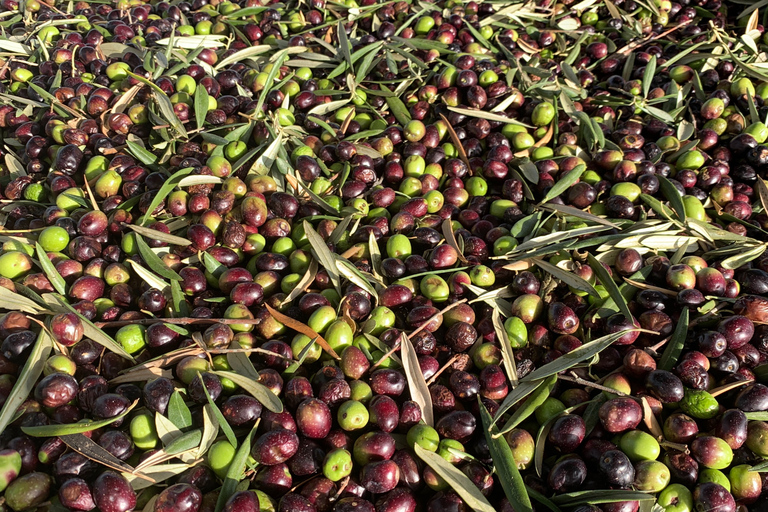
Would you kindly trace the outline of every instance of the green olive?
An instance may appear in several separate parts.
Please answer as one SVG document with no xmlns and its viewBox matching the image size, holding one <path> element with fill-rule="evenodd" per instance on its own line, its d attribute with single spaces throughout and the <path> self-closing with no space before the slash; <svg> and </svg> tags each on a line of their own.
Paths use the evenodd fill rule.
<svg viewBox="0 0 768 512">
<path fill-rule="evenodd" d="M 411 427 L 408 432 L 406 438 L 408 446 L 412 448 L 417 444 L 422 448 L 429 451 L 434 452 L 438 450 L 440 439 L 438 432 L 432 427 L 423 423 L 419 423 Z"/>
<path fill-rule="evenodd" d="M 31 258 L 27 254 L 16 251 L 11 251 L 0 255 L 0 276 L 10 279 L 16 279 L 26 274 L 33 266 Z"/>
<path fill-rule="evenodd" d="M 649 460 L 653 460 L 657 459 L 660 453 L 660 446 L 657 440 L 649 434 L 638 430 L 634 430 L 626 433 L 620 438 L 619 446 L 624 453 L 633 461 Z"/>
</svg>

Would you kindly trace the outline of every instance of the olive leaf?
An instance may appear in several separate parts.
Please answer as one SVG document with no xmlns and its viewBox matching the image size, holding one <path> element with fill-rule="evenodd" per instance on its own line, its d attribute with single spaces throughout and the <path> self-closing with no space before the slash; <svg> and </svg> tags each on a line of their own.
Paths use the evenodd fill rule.
<svg viewBox="0 0 768 512">
<path fill-rule="evenodd" d="M 265 306 L 271 316 L 284 325 L 300 333 L 305 335 L 311 339 L 315 339 L 322 349 L 335 359 L 340 360 L 339 356 L 323 337 L 318 333 L 306 325 L 277 311 L 266 303 Z"/>
<path fill-rule="evenodd" d="M 128 360 L 135 362 L 134 358 L 124 350 L 122 346 L 116 342 L 113 338 L 97 327 L 89 320 L 68 304 L 64 298 L 57 295 L 53 295 L 53 300 L 57 302 L 59 306 L 68 311 L 77 315 L 83 324 L 84 332 L 84 336 L 101 345 L 110 351 L 115 353 Z"/>
<path fill-rule="evenodd" d="M 595 490 L 579 491 L 557 495 L 552 498 L 552 502 L 558 505 L 568 507 L 572 507 L 583 504 L 591 504 L 612 503 L 626 501 L 640 501 L 655 500 L 655 496 L 646 492 L 614 489 L 605 489 L 601 490 Z"/>
<path fill-rule="evenodd" d="M 41 330 L 29 355 L 10 393 L 7 397 L 0 411 L 0 432 L 4 431 L 7 426 L 13 421 L 17 410 L 29 396 L 35 387 L 37 380 L 43 372 L 43 368 L 53 347 L 53 341 L 46 330 Z M 0 286 L 0 290 L 5 289 Z"/>
<path fill-rule="evenodd" d="M 230 444 L 235 447 L 237 446 L 237 439 L 231 427 L 210 395 L 204 382 L 201 377 L 201 381 L 208 403 L 207 405 L 209 412 L 213 412 L 212 413 L 219 427 L 220 427 Z"/>
<path fill-rule="evenodd" d="M 167 414 L 168 418 L 177 428 L 182 429 L 192 426 L 193 423 L 191 413 L 189 409 L 185 403 L 180 391 L 177 389 L 172 393 L 168 403 Z"/>
<path fill-rule="evenodd" d="M 129 153 L 143 164 L 149 166 L 155 165 L 158 161 L 158 157 L 149 151 L 139 144 L 135 142 L 131 141 L 126 141 L 127 149 Z"/>
<path fill-rule="evenodd" d="M 468 259 L 464 256 L 463 252 L 459 246 L 453 230 L 453 225 L 451 219 L 445 219 L 442 224 L 442 232 L 444 237 L 447 244 L 454 248 L 457 253 L 458 257 L 464 265 L 468 263 Z"/>
<path fill-rule="evenodd" d="M 566 174 L 559 179 L 559 181 L 552 186 L 543 199 L 540 204 L 547 203 L 564 192 L 575 183 L 576 183 L 581 176 L 586 170 L 586 166 L 583 164 L 579 164 Z"/>
<path fill-rule="evenodd" d="M 478 405 L 486 439 L 496 472 L 506 496 L 513 510 L 523 512 L 528 511 L 533 512 L 529 496 L 526 491 L 524 482 L 520 474 L 511 449 L 506 439 L 500 436 L 495 436 L 498 432 L 494 425 L 490 414 L 478 395 Z"/>
<path fill-rule="evenodd" d="M 512 385 L 513 389 L 518 386 L 518 377 L 517 368 L 509 337 L 502 322 L 499 308 L 494 308 L 492 316 L 492 320 L 496 336 L 501 347 L 503 364 L 509 379 Z"/>
<path fill-rule="evenodd" d="M 323 239 L 312 226 L 309 222 L 305 220 L 303 226 L 309 243 L 311 247 L 311 251 L 322 267 L 326 270 L 333 285 L 336 290 L 340 295 L 342 295 L 340 278 L 335 263 L 336 257 L 330 250 Z"/>
<path fill-rule="evenodd" d="M 60 435 L 59 437 L 68 447 L 89 459 L 115 470 L 123 472 L 134 472 L 134 468 L 116 457 L 111 453 L 83 434 L 78 433 L 74 434 Z M 150 477 L 142 477 L 152 481 Z"/>
<path fill-rule="evenodd" d="M 221 512 L 227 501 L 236 490 L 238 484 L 242 479 L 250 453 L 252 440 L 260 421 L 257 421 L 250 433 L 246 437 L 241 444 L 230 464 L 216 503 L 215 512 Z"/>
<path fill-rule="evenodd" d="M 594 356 L 631 331 L 635 331 L 638 329 L 629 329 L 623 331 L 609 334 L 585 344 L 560 357 L 555 360 L 540 367 L 525 376 L 522 381 L 531 381 L 544 378 L 558 373 L 568 369 Z"/>
<path fill-rule="evenodd" d="M 173 314 L 174 317 L 187 317 L 189 313 L 189 306 L 181 289 L 180 281 L 171 281 L 171 291 Z"/>
<path fill-rule="evenodd" d="M 162 291 L 164 291 L 170 287 L 169 283 L 161 279 L 151 272 L 133 260 L 130 259 L 126 260 L 141 279 L 152 288 Z"/>
<path fill-rule="evenodd" d="M 265 407 L 272 412 L 279 413 L 283 411 L 283 405 L 280 399 L 268 388 L 259 382 L 233 372 L 227 371 L 215 371 L 214 373 L 221 377 L 227 378 L 250 394 L 260 402 Z"/>
<path fill-rule="evenodd" d="M 618 228 L 617 224 L 606 219 L 597 216 L 574 207 L 550 202 L 542 205 L 538 208 L 555 211 L 567 215 L 579 218 L 586 221 L 604 225 L 613 228 Z"/>
<path fill-rule="evenodd" d="M 125 223 L 121 226 L 126 227 L 147 238 L 174 245 L 183 246 L 188 246 L 192 244 L 192 242 L 185 238 L 170 234 L 157 230 L 132 224 Z"/>
<path fill-rule="evenodd" d="M 168 178 L 155 195 L 150 203 L 146 214 L 140 218 L 137 224 L 143 226 L 148 222 L 154 219 L 154 212 L 157 208 L 173 190 L 178 184 L 182 178 L 190 174 L 193 170 L 193 168 L 185 168 L 178 171 Z"/>
<path fill-rule="evenodd" d="M 689 324 L 689 309 L 685 306 L 681 311 L 679 319 L 674 332 L 671 337 L 660 359 L 658 369 L 670 371 L 678 361 L 679 356 L 682 352 L 687 337 Z"/>
<path fill-rule="evenodd" d="M 168 445 L 183 434 L 179 428 L 169 419 L 158 412 L 155 413 L 155 426 L 159 439 L 164 446 Z"/>
<path fill-rule="evenodd" d="M 21 430 L 26 434 L 33 437 L 51 437 L 89 432 L 109 425 L 123 418 L 130 413 L 133 408 L 137 405 L 138 401 L 134 401 L 124 412 L 114 417 L 102 420 L 84 420 L 76 423 L 33 426 L 22 426 Z"/>
<path fill-rule="evenodd" d="M 36 250 L 39 262 L 49 281 L 57 292 L 63 295 L 66 295 L 66 283 L 51 261 L 47 254 L 38 241 L 36 244 Z"/>
<path fill-rule="evenodd" d="M 543 270 L 571 287 L 584 292 L 593 297 L 599 300 L 601 298 L 599 294 L 591 284 L 582 278 L 571 272 L 562 269 L 544 260 L 537 258 L 532 258 L 533 262 Z"/>
<path fill-rule="evenodd" d="M 202 457 L 210 448 L 214 443 L 218 434 L 219 428 L 219 421 L 210 404 L 205 404 L 203 407 L 203 415 L 204 425 L 202 438 L 197 452 L 196 453 L 196 457 Z M 228 438 L 230 444 L 233 442 Z"/>
<path fill-rule="evenodd" d="M 449 462 L 439 455 L 423 448 L 418 443 L 414 445 L 414 450 L 417 455 L 421 459 L 441 477 L 445 480 L 448 484 L 464 501 L 468 506 L 477 512 L 495 512 L 496 509 L 489 503 L 487 499 L 464 473 Z"/>
<path fill-rule="evenodd" d="M 153 485 L 167 480 L 182 473 L 193 466 L 185 463 L 173 463 L 171 464 L 160 464 L 143 469 L 141 473 L 144 476 L 152 479 L 151 481 L 140 477 L 135 474 L 128 472 L 121 473 L 131 485 L 132 488 L 136 491 L 150 487 Z M 150 511 L 155 509 L 150 507 Z M 154 500 L 157 496 L 153 496 Z"/>
<path fill-rule="evenodd" d="M 502 416 L 514 406 L 522 400 L 528 397 L 533 397 L 535 393 L 544 394 L 544 399 L 549 395 L 549 391 L 544 392 L 540 390 L 546 379 L 539 379 L 537 380 L 520 382 L 520 384 L 510 392 L 501 404 L 498 410 L 495 414 L 494 420 L 494 424 L 500 420 Z"/>
<path fill-rule="evenodd" d="M 618 287 L 604 266 L 590 253 L 588 256 L 588 263 L 603 286 L 618 307 L 621 312 L 628 320 L 632 320 L 633 316 L 624 297 L 621 293 Z"/>
<path fill-rule="evenodd" d="M 174 455 L 189 451 L 196 447 L 198 447 L 202 438 L 202 429 L 195 429 L 182 435 L 175 439 L 164 448 L 164 451 L 169 455 Z"/>
<path fill-rule="evenodd" d="M 541 380 L 537 388 L 531 393 L 527 399 L 511 416 L 500 430 L 500 434 L 504 434 L 512 430 L 525 420 L 539 408 L 550 395 L 557 381 L 557 375 L 552 375 Z M 496 418 L 498 419 L 501 415 L 497 413 Z"/>
<path fill-rule="evenodd" d="M 12 311 L 19 311 L 27 313 L 36 314 L 41 313 L 46 310 L 32 300 L 17 293 L 15 293 L 0 285 L 0 308 Z"/>
<path fill-rule="evenodd" d="M 410 339 L 403 333 L 401 333 L 401 350 L 402 362 L 412 400 L 420 406 L 422 413 L 422 417 L 425 423 L 430 426 L 434 426 L 434 415 L 432 401 L 430 392 L 420 366 L 416 352 Z"/>
<path fill-rule="evenodd" d="M 135 238 L 136 244 L 140 255 L 152 271 L 165 278 L 174 281 L 180 281 L 182 280 L 181 276 L 172 269 L 167 266 L 158 255 L 154 253 L 143 239 L 142 236 L 137 234 Z"/>
<path fill-rule="evenodd" d="M 202 84 L 198 84 L 195 91 L 194 106 L 195 117 L 197 129 L 199 130 L 203 127 L 209 107 L 209 95 L 204 85 Z"/>
<path fill-rule="evenodd" d="M 681 222 L 685 222 L 686 216 L 685 207 L 680 194 L 678 190 L 668 179 L 660 175 L 658 177 L 660 184 L 660 188 L 665 197 Z"/>
</svg>

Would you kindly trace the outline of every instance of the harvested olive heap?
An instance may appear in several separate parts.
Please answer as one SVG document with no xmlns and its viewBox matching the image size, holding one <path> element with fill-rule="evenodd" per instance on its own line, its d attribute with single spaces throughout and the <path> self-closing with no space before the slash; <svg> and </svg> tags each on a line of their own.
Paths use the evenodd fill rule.
<svg viewBox="0 0 768 512">
<path fill-rule="evenodd" d="M 768 105 L 768 0 L 355 1 L 305 0 L 263 5 L 258 0 L 86 1 L 1 0 L 0 5 L 0 465 L 0 512 L 466 512 L 768 512 Z"/>
</svg>

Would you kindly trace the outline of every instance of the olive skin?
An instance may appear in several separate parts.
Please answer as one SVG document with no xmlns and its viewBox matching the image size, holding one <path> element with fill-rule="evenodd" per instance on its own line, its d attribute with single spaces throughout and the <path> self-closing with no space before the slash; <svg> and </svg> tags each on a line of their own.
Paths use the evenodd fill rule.
<svg viewBox="0 0 768 512">
<path fill-rule="evenodd" d="M 171 486 L 162 491 L 155 502 L 155 512 L 198 512 L 202 501 L 202 494 L 199 489 L 192 485 L 184 483 L 180 483 Z"/>
<path fill-rule="evenodd" d="M 698 485 L 694 491 L 693 495 L 695 510 L 700 511 L 725 512 L 735 512 L 736 508 L 736 504 L 733 496 L 721 485 L 710 482 Z"/>
<path fill-rule="evenodd" d="M 93 490 L 94 500 L 100 511 L 107 512 L 127 512 L 133 509 L 136 505 L 136 495 L 127 480 L 121 475 L 112 471 L 105 471 L 96 480 L 93 485 Z"/>
<path fill-rule="evenodd" d="M 33 472 L 16 479 L 5 490 L 5 499 L 6 505 L 16 512 L 36 507 L 45 501 L 49 497 L 53 483 L 50 476 L 39 472 Z"/>
<path fill-rule="evenodd" d="M 642 408 L 634 399 L 626 397 L 619 397 L 606 402 L 599 408 L 599 418 L 604 428 L 609 432 L 615 433 L 622 432 L 636 428 L 639 425 L 643 415 Z"/>
<path fill-rule="evenodd" d="M 628 457 L 622 452 L 618 450 L 608 450 L 600 457 L 599 466 L 601 474 L 606 480 L 611 487 L 620 488 L 627 488 L 634 482 L 635 476 L 635 469 Z"/>
</svg>

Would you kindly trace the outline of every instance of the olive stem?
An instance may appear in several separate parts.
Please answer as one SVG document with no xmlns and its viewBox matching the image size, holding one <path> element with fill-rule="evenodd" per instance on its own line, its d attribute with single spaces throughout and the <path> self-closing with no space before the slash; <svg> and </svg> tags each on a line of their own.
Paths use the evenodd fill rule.
<svg viewBox="0 0 768 512">
<path fill-rule="evenodd" d="M 467 301 L 467 299 L 463 299 L 445 307 L 445 308 L 431 317 L 410 334 L 407 337 L 411 339 L 420 332 L 436 318 L 453 308 Z M 392 355 L 400 348 L 399 342 L 380 358 L 371 368 L 376 368 Z"/>
<path fill-rule="evenodd" d="M 431 378 L 425 383 L 429 386 L 434 383 L 437 378 L 449 367 L 460 357 L 460 354 L 454 354 Z"/>
<path fill-rule="evenodd" d="M 622 396 L 632 397 L 633 396 L 618 390 L 585 380 L 577 376 L 571 376 L 561 375 L 557 378 L 570 382 L 571 382 L 601 390 L 607 392 Z"/>
<path fill-rule="evenodd" d="M 165 323 L 177 325 L 191 325 L 213 323 L 221 323 L 229 325 L 235 324 L 252 325 L 258 324 L 262 321 L 258 319 L 234 319 L 212 318 L 202 318 L 182 317 L 180 318 L 150 318 L 131 320 L 124 320 L 101 322 L 95 322 L 94 325 L 99 328 L 112 328 L 135 324 L 142 325 L 152 325 L 156 323 Z"/>
</svg>

